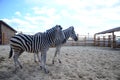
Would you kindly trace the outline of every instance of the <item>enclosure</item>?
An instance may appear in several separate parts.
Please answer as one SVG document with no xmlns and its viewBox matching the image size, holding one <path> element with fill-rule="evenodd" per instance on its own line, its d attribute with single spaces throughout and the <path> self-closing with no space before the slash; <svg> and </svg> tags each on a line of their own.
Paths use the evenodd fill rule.
<svg viewBox="0 0 120 80">
<path fill-rule="evenodd" d="M 47 54 L 47 67 L 50 71 L 50 73 L 49 74 L 45 74 L 44 71 L 40 70 L 38 63 L 35 63 L 33 58 L 33 54 L 31 53 L 24 52 L 19 58 L 23 66 L 23 69 L 18 69 L 17 73 L 14 73 L 14 68 L 13 59 L 8 59 L 9 52 L 10 48 L 9 45 L 3 45 L 5 46 L 0 46 L 0 80 L 120 80 L 120 50 L 118 49 L 113 49 L 108 47 L 104 47 L 78 46 L 63 46 L 61 50 L 61 59 L 62 63 L 61 64 L 57 62 L 56 61 L 54 65 L 52 64 L 52 60 L 55 50 L 55 48 L 50 48 Z"/>
</svg>

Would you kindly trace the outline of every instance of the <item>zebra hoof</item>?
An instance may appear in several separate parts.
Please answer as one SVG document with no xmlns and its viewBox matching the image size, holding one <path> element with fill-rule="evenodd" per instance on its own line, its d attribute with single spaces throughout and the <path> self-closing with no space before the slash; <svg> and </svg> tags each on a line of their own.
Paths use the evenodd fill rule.
<svg viewBox="0 0 120 80">
<path fill-rule="evenodd" d="M 42 70 L 42 66 L 40 66 L 40 70 Z"/>
<path fill-rule="evenodd" d="M 19 67 L 16 67 L 13 71 L 14 75 L 15 74 L 19 71 Z"/>
<path fill-rule="evenodd" d="M 54 64 L 54 61 L 52 61 L 52 64 Z"/>
<path fill-rule="evenodd" d="M 34 62 L 37 63 L 36 59 Z"/>
<path fill-rule="evenodd" d="M 58 59 L 59 63 L 62 63 L 60 59 Z"/>
<path fill-rule="evenodd" d="M 21 64 L 20 66 L 21 70 L 23 68 Z"/>
<path fill-rule="evenodd" d="M 47 75 L 49 72 L 49 70 L 45 69 L 44 70 L 44 71 Z"/>
<path fill-rule="evenodd" d="M 40 59 L 39 62 L 41 62 Z"/>
</svg>

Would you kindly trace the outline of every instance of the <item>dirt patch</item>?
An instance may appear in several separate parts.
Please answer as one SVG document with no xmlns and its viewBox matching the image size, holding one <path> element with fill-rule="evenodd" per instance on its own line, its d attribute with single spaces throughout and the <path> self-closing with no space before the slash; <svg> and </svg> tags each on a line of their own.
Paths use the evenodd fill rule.
<svg viewBox="0 0 120 80">
<path fill-rule="evenodd" d="M 13 59 L 7 59 L 7 58 L 9 54 L 9 47 L 7 46 L 3 46 L 1 47 L 0 48 L 0 80 L 120 80 L 120 51 L 118 50 L 111 50 L 110 48 L 98 47 L 77 46 L 67 47 L 62 47 L 61 52 L 61 58 L 62 64 L 58 63 L 58 60 L 56 60 L 54 66 L 52 63 L 52 59 L 54 55 L 55 49 L 56 48 L 50 48 L 47 54 L 47 59 L 46 66 L 50 71 L 50 73 L 49 74 L 45 74 L 43 70 L 40 70 L 39 63 L 35 63 L 33 57 L 34 57 L 33 54 L 25 52 L 21 55 L 19 59 L 23 67 L 23 69 L 18 68 L 17 72 L 15 74 L 14 71 L 15 69 Z M 4 52 L 3 50 L 4 48 Z"/>
</svg>

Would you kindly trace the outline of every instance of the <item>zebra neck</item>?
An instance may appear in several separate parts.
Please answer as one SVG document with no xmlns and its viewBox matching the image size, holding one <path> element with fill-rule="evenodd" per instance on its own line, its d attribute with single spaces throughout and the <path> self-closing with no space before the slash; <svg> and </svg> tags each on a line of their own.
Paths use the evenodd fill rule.
<svg viewBox="0 0 120 80">
<path fill-rule="evenodd" d="M 70 36 L 69 32 L 64 32 L 65 36 L 65 39 L 68 40 Z"/>
<path fill-rule="evenodd" d="M 46 39 L 44 40 L 47 40 L 49 46 L 55 42 L 55 37 L 51 35 L 46 35 Z"/>
</svg>

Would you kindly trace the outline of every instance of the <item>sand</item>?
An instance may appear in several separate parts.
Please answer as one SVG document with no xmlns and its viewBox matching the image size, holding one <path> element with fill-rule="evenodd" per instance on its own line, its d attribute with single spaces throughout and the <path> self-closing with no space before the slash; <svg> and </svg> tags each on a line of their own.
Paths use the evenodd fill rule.
<svg viewBox="0 0 120 80">
<path fill-rule="evenodd" d="M 72 46 L 70 47 L 66 46 L 62 47 L 61 52 L 61 59 L 62 63 L 60 64 L 57 60 L 53 66 L 52 61 L 52 60 L 55 50 L 55 48 L 50 48 L 47 54 L 47 61 L 46 63 L 47 67 L 50 71 L 50 73 L 49 74 L 45 74 L 43 70 L 40 70 L 39 64 L 34 62 L 33 55 L 34 54 L 25 52 L 21 55 L 19 59 L 22 65 L 23 65 L 23 69 L 18 68 L 17 72 L 15 74 L 14 69 L 13 59 L 8 59 L 9 51 L 10 49 L 8 45 L 4 45 L 6 46 L 0 46 L 0 80 L 120 80 L 120 49 L 114 49 L 102 47 L 98 47 L 82 46 Z"/>
</svg>

